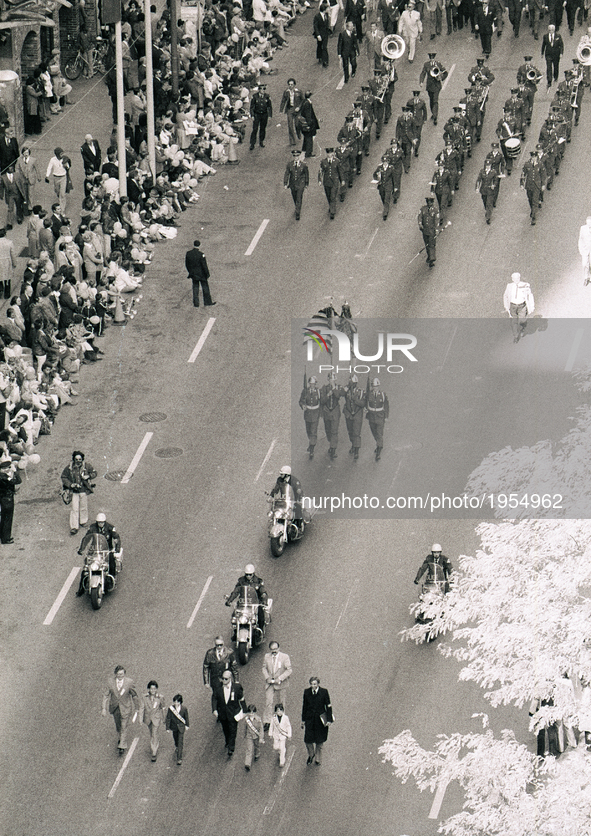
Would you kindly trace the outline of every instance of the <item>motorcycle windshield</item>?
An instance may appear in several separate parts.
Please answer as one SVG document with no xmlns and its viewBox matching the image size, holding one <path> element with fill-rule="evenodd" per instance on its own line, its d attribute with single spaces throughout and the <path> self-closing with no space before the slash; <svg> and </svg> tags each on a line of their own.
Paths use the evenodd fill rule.
<svg viewBox="0 0 591 836">
<path fill-rule="evenodd" d="M 445 573 L 442 564 L 433 561 L 429 563 L 428 582 L 432 583 L 445 581 Z"/>
<path fill-rule="evenodd" d="M 295 493 L 290 483 L 280 483 L 280 492 L 274 496 L 274 504 L 275 508 L 287 508 L 294 505 L 295 501 Z"/>
<path fill-rule="evenodd" d="M 92 535 L 92 539 L 87 548 L 87 553 L 90 555 L 94 555 L 104 553 L 108 553 L 109 549 L 108 541 L 105 536 L 97 532 Z"/>
<path fill-rule="evenodd" d="M 252 586 L 241 586 L 237 602 L 237 607 L 243 609 L 255 606 L 258 606 L 259 601 L 257 592 Z"/>
</svg>

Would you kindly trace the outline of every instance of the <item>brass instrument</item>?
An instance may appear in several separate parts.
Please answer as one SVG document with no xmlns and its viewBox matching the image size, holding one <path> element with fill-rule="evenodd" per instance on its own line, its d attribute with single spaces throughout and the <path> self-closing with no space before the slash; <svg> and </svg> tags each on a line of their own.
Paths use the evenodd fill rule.
<svg viewBox="0 0 591 836">
<path fill-rule="evenodd" d="M 432 68 L 431 68 L 429 72 L 430 76 L 435 79 L 438 79 L 441 74 L 441 72 L 440 67 L 436 66 Z"/>
<path fill-rule="evenodd" d="M 390 60 L 395 60 L 401 58 L 406 49 L 406 44 L 404 40 L 401 36 L 394 34 L 384 37 L 381 43 L 382 56 Z"/>
<path fill-rule="evenodd" d="M 577 103 L 577 99 L 579 86 L 582 80 L 582 77 L 579 77 L 573 84 L 571 92 L 570 104 L 571 108 L 575 109 L 579 107 Z"/>
<path fill-rule="evenodd" d="M 577 59 L 582 66 L 591 66 L 591 44 L 584 43 L 579 45 L 576 55 Z"/>
<path fill-rule="evenodd" d="M 486 100 L 487 100 L 490 88 L 490 86 L 486 86 L 484 89 L 484 93 L 480 106 L 480 111 L 483 112 L 486 104 Z"/>
</svg>

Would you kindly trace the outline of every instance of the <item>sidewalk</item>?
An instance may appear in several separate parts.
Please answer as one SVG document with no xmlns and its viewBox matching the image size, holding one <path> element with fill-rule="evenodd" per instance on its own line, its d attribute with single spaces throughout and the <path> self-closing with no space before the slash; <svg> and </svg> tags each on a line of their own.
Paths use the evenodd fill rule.
<svg viewBox="0 0 591 836">
<path fill-rule="evenodd" d="M 78 228 L 83 197 L 84 170 L 80 149 L 86 134 L 90 133 L 99 142 L 104 160 L 109 145 L 112 127 L 111 116 L 111 102 L 102 76 L 98 75 L 91 79 L 80 78 L 71 83 L 73 90 L 68 96 L 74 103 L 66 106 L 60 114 L 52 115 L 50 120 L 44 124 L 42 135 L 25 137 L 25 142 L 31 149 L 31 155 L 36 158 L 40 181 L 32 192 L 32 205 L 39 204 L 51 215 L 51 204 L 57 199 L 51 185 L 45 182 L 45 173 L 54 149 L 59 146 L 72 161 L 71 175 L 73 191 L 68 194 L 66 215 L 71 219 L 74 235 Z M 17 261 L 12 288 L 12 296 L 20 286 L 28 256 L 27 241 L 27 217 L 23 222 L 7 232 L 7 237 L 14 242 Z M 7 205 L 2 199 L 0 213 L 2 226 L 6 225 Z M 9 304 L 9 300 L 3 300 L 4 310 Z"/>
</svg>

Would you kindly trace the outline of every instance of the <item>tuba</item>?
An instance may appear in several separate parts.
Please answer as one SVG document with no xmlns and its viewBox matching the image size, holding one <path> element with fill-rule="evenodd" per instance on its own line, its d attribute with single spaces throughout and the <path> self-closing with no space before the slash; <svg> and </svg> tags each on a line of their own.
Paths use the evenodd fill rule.
<svg viewBox="0 0 591 836">
<path fill-rule="evenodd" d="M 440 69 L 438 66 L 434 66 L 436 67 L 431 68 L 429 72 L 430 76 L 435 79 L 438 79 L 441 73 Z"/>
<path fill-rule="evenodd" d="M 591 66 L 591 45 L 587 44 L 580 44 L 577 50 L 576 57 L 580 64 L 584 66 Z"/>
<path fill-rule="evenodd" d="M 381 50 L 383 57 L 384 57 L 390 60 L 395 60 L 401 58 L 405 51 L 406 47 L 405 41 L 398 35 L 393 34 L 384 37 L 381 43 Z"/>
</svg>

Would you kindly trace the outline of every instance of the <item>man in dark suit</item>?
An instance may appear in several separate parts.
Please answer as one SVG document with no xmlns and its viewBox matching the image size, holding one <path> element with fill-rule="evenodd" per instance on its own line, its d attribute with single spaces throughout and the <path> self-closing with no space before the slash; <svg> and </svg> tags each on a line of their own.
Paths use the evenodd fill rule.
<svg viewBox="0 0 591 836">
<path fill-rule="evenodd" d="M 327 157 L 321 161 L 318 177 L 319 184 L 323 186 L 329 206 L 330 220 L 334 219 L 336 208 L 336 202 L 339 192 L 340 187 L 345 185 L 345 181 L 339 164 L 336 157 L 334 148 L 326 148 Z"/>
<path fill-rule="evenodd" d="M 323 2 L 313 20 L 313 33 L 317 43 L 316 56 L 319 63 L 322 63 L 323 67 L 328 67 L 329 62 L 328 49 L 328 41 L 330 34 L 330 16 L 327 4 Z"/>
<path fill-rule="evenodd" d="M 556 28 L 554 24 L 548 25 L 548 31 L 543 37 L 542 41 L 541 54 L 546 59 L 547 77 L 547 81 L 548 89 L 551 85 L 553 80 L 557 82 L 559 75 L 559 69 L 560 59 L 564 51 L 564 44 L 561 36 L 556 32 Z"/>
<path fill-rule="evenodd" d="M 362 21 L 365 17 L 365 4 L 364 0 L 346 0 L 344 13 L 346 21 L 353 21 L 355 28 L 358 42 L 361 43 L 363 39 Z"/>
<path fill-rule="evenodd" d="M 214 686 L 212 697 L 212 711 L 214 715 L 221 723 L 225 738 L 225 746 L 228 751 L 228 757 L 232 756 L 234 752 L 238 723 L 237 717 L 240 717 L 240 713 L 246 711 L 243 686 L 233 681 L 233 676 L 231 670 L 227 670 L 222 673 L 221 681 Z"/>
<path fill-rule="evenodd" d="M 309 184 L 309 170 L 307 165 L 304 160 L 304 155 L 302 151 L 292 150 L 292 156 L 295 158 L 287 165 L 284 177 L 284 189 L 290 188 L 295 207 L 295 213 L 296 221 L 300 219 L 303 194 L 305 189 Z"/>
<path fill-rule="evenodd" d="M 476 28 L 479 34 L 484 55 L 487 60 L 492 50 L 491 42 L 493 31 L 493 24 L 495 24 L 497 17 L 497 12 L 492 1 L 486 0 L 482 0 L 482 3 L 476 7 Z"/>
<path fill-rule="evenodd" d="M 212 301 L 208 281 L 210 275 L 206 259 L 204 255 L 200 250 L 200 241 L 195 239 L 193 249 L 186 252 L 185 263 L 189 278 L 192 280 L 193 290 L 193 303 L 195 307 L 199 307 L 199 286 L 202 285 L 203 291 L 204 306 L 211 306 L 217 303 Z"/>
<path fill-rule="evenodd" d="M 100 172 L 102 156 L 100 147 L 97 141 L 95 141 L 90 133 L 85 136 L 85 141 L 81 148 L 81 153 L 85 170 L 86 169 L 91 169 L 95 172 Z"/>
<path fill-rule="evenodd" d="M 351 72 L 351 76 L 355 77 L 357 66 L 357 56 L 359 53 L 359 48 L 356 36 L 353 30 L 353 22 L 349 20 L 346 22 L 344 30 L 339 33 L 337 47 L 337 53 L 341 58 L 344 75 L 344 83 L 347 84 L 349 79 L 349 67 Z"/>
<path fill-rule="evenodd" d="M 299 111 L 304 100 L 304 95 L 296 86 L 296 82 L 295 78 L 289 78 L 287 82 L 287 88 L 284 92 L 281 101 L 280 108 L 280 112 L 285 112 L 287 117 L 288 129 L 290 145 L 297 145 L 296 138 L 301 139 L 301 132 L 296 123 L 296 118 Z"/>
<path fill-rule="evenodd" d="M 304 690 L 302 710 L 301 728 L 305 729 L 304 740 L 308 753 L 307 763 L 309 766 L 314 760 L 317 765 L 321 765 L 322 755 L 322 748 L 327 739 L 328 733 L 328 725 L 333 722 L 333 714 L 328 690 L 320 687 L 320 677 L 314 676 L 309 679 L 310 687 Z"/>
<path fill-rule="evenodd" d="M 123 755 L 127 746 L 127 731 L 129 724 L 133 722 L 132 718 L 139 710 L 139 698 L 132 679 L 126 676 L 126 670 L 119 664 L 114 671 L 114 676 L 107 679 L 107 685 L 103 693 L 102 710 L 102 715 L 106 716 L 108 710 L 113 715 L 117 731 L 119 735 L 118 748 L 119 756 Z"/>
<path fill-rule="evenodd" d="M 9 166 L 16 163 L 20 155 L 19 147 L 12 128 L 7 127 L 4 136 L 0 136 L 0 173 L 5 173 Z"/>
</svg>

